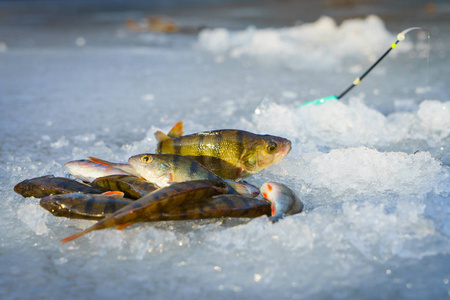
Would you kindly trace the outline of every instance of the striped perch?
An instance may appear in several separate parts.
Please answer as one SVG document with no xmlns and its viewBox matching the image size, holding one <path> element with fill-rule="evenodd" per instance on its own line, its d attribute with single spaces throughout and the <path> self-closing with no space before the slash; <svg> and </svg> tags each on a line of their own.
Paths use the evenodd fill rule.
<svg viewBox="0 0 450 300">
<path fill-rule="evenodd" d="M 291 149 L 291 142 L 284 138 L 268 135 L 260 135 L 240 130 L 218 130 L 198 133 L 184 136 L 177 136 L 172 134 L 166 135 L 160 131 L 155 133 L 158 143 L 156 151 L 159 154 L 175 154 L 189 157 L 197 161 L 211 171 L 224 179 L 234 180 L 247 177 L 261 170 L 282 159 L 288 154 Z"/>
<path fill-rule="evenodd" d="M 185 203 L 211 197 L 220 194 L 224 194 L 228 192 L 228 188 L 223 182 L 208 180 L 199 180 L 177 183 L 172 185 L 152 192 L 101 220 L 97 223 L 84 231 L 62 239 L 61 242 L 64 244 L 92 231 L 118 226 L 117 229 L 122 229 L 137 222 L 142 222 L 147 220 L 153 215 L 160 215 L 170 210 L 174 207 L 183 206 Z"/>
<path fill-rule="evenodd" d="M 30 197 L 41 198 L 53 195 L 78 192 L 88 194 L 101 194 L 104 190 L 92 187 L 86 184 L 81 183 L 67 178 L 57 177 L 52 176 L 54 175 L 48 175 L 39 177 L 25 180 L 19 183 L 14 187 L 14 191 L 24 197 Z"/>
<path fill-rule="evenodd" d="M 128 199 L 115 196 L 101 194 L 91 195 L 79 193 L 71 193 L 67 194 L 55 195 L 43 198 L 40 201 L 40 206 L 52 213 L 54 216 L 72 218 L 77 219 L 98 220 L 102 219 L 106 216 L 111 214 L 128 205 L 135 201 Z"/>
</svg>

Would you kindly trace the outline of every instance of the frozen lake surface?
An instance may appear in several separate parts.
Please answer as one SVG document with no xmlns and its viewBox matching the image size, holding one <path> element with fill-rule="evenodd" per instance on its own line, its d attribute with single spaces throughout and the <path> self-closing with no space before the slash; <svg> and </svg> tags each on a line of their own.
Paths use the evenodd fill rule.
<svg viewBox="0 0 450 300">
<path fill-rule="evenodd" d="M 171 5 L 144 10 L 142 6 L 108 9 L 97 6 L 69 6 L 59 10 L 48 4 L 45 8 L 7 3 L 0 5 L 0 173 L 0 299 L 109 299 L 113 298 L 166 299 L 450 299 L 450 107 L 449 4 L 442 0 L 430 7 L 413 0 L 406 9 L 387 2 L 383 5 L 363 5 L 346 8 L 306 3 L 296 18 L 295 10 L 266 1 L 260 6 L 219 3 L 216 9 L 201 2 L 184 12 Z M 120 231 L 110 229 L 94 232 L 63 246 L 57 241 L 90 226 L 92 222 L 54 217 L 39 206 L 39 199 L 20 197 L 12 189 L 21 180 L 45 175 L 68 176 L 62 165 L 68 161 L 92 156 L 124 163 L 131 155 L 155 151 L 154 131 L 166 132 L 179 120 L 184 121 L 186 133 L 231 128 L 281 136 L 292 140 L 292 150 L 284 160 L 247 179 L 258 186 L 268 180 L 281 182 L 292 188 L 305 203 L 306 211 L 273 224 L 263 217 L 246 222 L 231 220 L 139 224 Z M 124 20 L 156 13 L 170 14 L 180 26 L 208 26 L 197 34 L 132 33 L 126 30 Z M 414 31 L 356 88 L 340 101 L 300 107 L 302 103 L 341 92 L 395 41 L 397 32 L 415 25 L 431 29 L 430 44 L 424 31 Z"/>
</svg>

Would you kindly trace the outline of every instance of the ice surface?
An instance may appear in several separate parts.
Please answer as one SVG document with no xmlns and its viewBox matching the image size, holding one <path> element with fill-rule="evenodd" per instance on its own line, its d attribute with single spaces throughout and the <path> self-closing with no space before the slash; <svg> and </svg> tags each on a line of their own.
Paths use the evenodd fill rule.
<svg viewBox="0 0 450 300">
<path fill-rule="evenodd" d="M 86 15 L 84 21 L 92 25 L 79 28 L 66 19 L 56 27 L 46 25 L 47 14 L 28 15 L 21 28 L 9 22 L 16 14 L 2 15 L 0 22 L 0 176 L 2 183 L 0 209 L 0 299 L 109 299 L 114 298 L 193 299 L 447 299 L 450 294 L 450 93 L 445 81 L 448 76 L 448 34 L 432 36 L 429 71 L 424 66 L 427 41 L 412 34 L 345 99 L 316 106 L 298 106 L 304 102 L 331 94 L 344 88 L 393 42 L 399 24 L 387 24 L 376 16 L 347 20 L 339 24 L 327 16 L 314 22 L 280 28 L 208 29 L 195 36 L 126 33 L 119 22 L 103 23 L 107 20 L 125 20 L 133 11 Z M 93 222 L 57 218 L 40 208 L 37 198 L 25 199 L 13 192 L 14 185 L 25 179 L 49 174 L 68 176 L 63 167 L 66 162 L 91 156 L 124 163 L 130 155 L 155 150 L 155 130 L 166 132 L 179 120 L 184 120 L 186 133 L 215 129 L 236 128 L 286 137 L 292 141 L 292 152 L 282 161 L 248 179 L 257 186 L 268 180 L 281 182 L 291 187 L 305 203 L 305 212 L 271 224 L 268 219 L 179 222 L 134 225 L 121 231 L 111 229 L 94 232 L 63 246 L 58 241 L 62 238 L 91 226 Z M 449 23 L 430 23 L 435 32 L 449 32 Z M 407 27 L 421 25 L 404 18 Z"/>
</svg>

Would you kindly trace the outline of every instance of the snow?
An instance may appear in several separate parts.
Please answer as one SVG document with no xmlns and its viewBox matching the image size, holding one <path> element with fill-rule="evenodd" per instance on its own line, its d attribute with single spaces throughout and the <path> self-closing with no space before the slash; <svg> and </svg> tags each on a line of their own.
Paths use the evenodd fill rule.
<svg viewBox="0 0 450 300">
<path fill-rule="evenodd" d="M 423 25 L 406 18 L 400 25 L 383 21 L 382 17 L 347 18 L 341 23 L 330 17 L 318 17 L 315 21 L 280 27 L 209 28 L 196 35 L 125 32 L 123 20 L 137 12 L 122 11 L 86 14 L 72 21 L 71 17 L 56 19 L 56 27 L 47 24 L 48 15 L 43 11 L 22 12 L 28 18 L 19 22 L 13 8 L 2 7 L 15 13 L 2 15 L 0 30 L 0 177 L 3 184 L 0 188 L 0 299 L 105 299 L 110 298 L 195 299 L 444 299 L 450 296 L 450 93 L 445 81 L 449 76 L 447 51 L 449 23 L 425 19 L 433 30 L 429 61 L 427 66 L 428 39 L 419 32 L 412 32 L 363 82 L 340 101 L 330 101 L 320 105 L 300 106 L 305 102 L 339 92 L 345 88 L 395 41 L 396 34 L 407 27 Z M 63 246 L 60 239 L 91 226 L 93 222 L 55 217 L 39 207 L 38 199 L 24 198 L 14 193 L 13 186 L 22 180 L 49 174 L 68 176 L 63 167 L 66 162 L 91 156 L 124 163 L 131 155 L 155 150 L 154 131 L 167 132 L 179 120 L 184 120 L 186 134 L 207 130 L 232 128 L 282 136 L 292 140 L 292 150 L 284 160 L 249 178 L 249 182 L 259 186 L 266 181 L 277 181 L 291 187 L 304 202 L 306 211 L 273 224 L 265 217 L 249 220 L 174 222 L 135 225 L 121 231 L 109 230 L 95 231 Z"/>
</svg>

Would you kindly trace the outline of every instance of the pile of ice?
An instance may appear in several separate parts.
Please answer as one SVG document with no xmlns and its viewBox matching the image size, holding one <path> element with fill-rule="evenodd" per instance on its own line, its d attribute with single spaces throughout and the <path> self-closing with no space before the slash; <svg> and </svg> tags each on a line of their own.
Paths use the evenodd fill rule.
<svg viewBox="0 0 450 300">
<path fill-rule="evenodd" d="M 435 147 L 436 144 L 443 143 L 450 136 L 450 102 L 429 101 L 423 101 L 415 111 L 409 112 L 402 111 L 393 113 L 386 116 L 374 109 L 369 107 L 359 98 L 351 98 L 348 104 L 338 101 L 332 101 L 319 105 L 311 105 L 301 106 L 294 109 L 288 106 L 274 103 L 265 103 L 256 108 L 252 122 L 257 129 L 263 132 L 283 133 L 305 142 L 314 140 L 316 144 L 325 145 L 329 147 L 366 145 L 371 146 L 386 146 L 403 140 L 418 141 L 424 141 L 430 147 Z M 283 122 L 267 122 L 271 119 L 283 119 Z M 415 150 L 424 150 L 419 148 Z"/>
<path fill-rule="evenodd" d="M 254 27 L 250 27 L 243 31 L 231 31 L 221 28 L 204 30 L 199 34 L 198 43 L 201 48 L 221 56 L 229 56 L 233 58 L 246 57 L 252 57 L 265 64 L 282 65 L 295 69 L 309 69 L 328 68 L 338 65 L 343 58 L 359 56 L 364 56 L 374 60 L 378 54 L 395 40 L 395 36 L 386 30 L 384 23 L 379 17 L 372 15 L 364 19 L 348 19 L 338 26 L 332 18 L 324 16 L 313 23 L 278 29 L 258 29 Z M 405 51 L 409 48 L 405 46 L 401 48 Z"/>
</svg>

